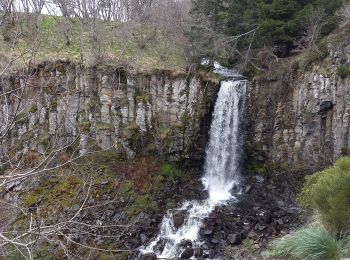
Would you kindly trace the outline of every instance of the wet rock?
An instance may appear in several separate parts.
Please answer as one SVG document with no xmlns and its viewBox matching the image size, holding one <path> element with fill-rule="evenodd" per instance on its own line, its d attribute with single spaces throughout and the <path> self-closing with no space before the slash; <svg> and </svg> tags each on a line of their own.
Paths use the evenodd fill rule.
<svg viewBox="0 0 350 260">
<path fill-rule="evenodd" d="M 228 240 L 230 244 L 235 245 L 239 244 L 241 242 L 240 237 L 238 234 L 229 234 L 227 238 L 227 240 Z"/>
<path fill-rule="evenodd" d="M 249 193 L 251 190 L 252 189 L 252 185 L 247 185 L 245 188 L 245 193 Z"/>
<path fill-rule="evenodd" d="M 254 176 L 257 183 L 261 184 L 264 183 L 264 178 L 262 176 L 256 175 L 258 176 Z"/>
<path fill-rule="evenodd" d="M 281 225 L 285 224 L 283 223 L 285 222 L 281 219 L 277 219 L 279 220 L 276 220 L 276 224 Z"/>
<path fill-rule="evenodd" d="M 158 259 L 156 254 L 154 253 L 147 253 L 141 256 L 141 260 L 156 260 Z"/>
<path fill-rule="evenodd" d="M 287 211 L 288 214 L 299 214 L 302 210 L 300 208 L 294 207 L 290 207 L 292 208 L 288 208 Z"/>
<path fill-rule="evenodd" d="M 181 257 L 181 259 L 190 259 L 194 254 L 194 249 L 192 248 L 187 248 L 182 252 Z"/>
<path fill-rule="evenodd" d="M 195 248 L 194 251 L 194 257 L 198 258 L 202 257 L 204 252 L 202 248 Z"/>
<path fill-rule="evenodd" d="M 265 227 L 267 226 L 263 225 L 257 224 L 255 227 L 257 230 L 262 231 L 267 228 Z"/>
<path fill-rule="evenodd" d="M 189 240 L 187 239 L 185 239 L 181 241 L 179 245 L 180 247 L 187 248 L 188 247 L 192 247 L 192 242 Z"/>
<path fill-rule="evenodd" d="M 270 190 L 276 189 L 276 186 L 269 184 L 269 186 L 268 184 L 266 188 Z"/>
<path fill-rule="evenodd" d="M 209 251 L 208 257 L 211 259 L 213 259 L 215 256 L 215 251 L 212 249 L 210 250 Z"/>
<path fill-rule="evenodd" d="M 214 238 L 212 240 L 211 238 L 211 243 L 215 244 L 219 244 L 219 240 Z"/>
<path fill-rule="evenodd" d="M 174 213 L 172 217 L 173 218 L 173 222 L 176 229 L 177 228 L 181 227 L 184 223 L 185 218 L 184 213 L 180 212 L 176 212 L 178 213 Z"/>
<path fill-rule="evenodd" d="M 203 231 L 203 235 L 208 236 L 209 236 L 213 234 L 213 230 L 207 229 Z"/>
<path fill-rule="evenodd" d="M 147 239 L 147 236 L 146 235 L 142 233 L 141 235 L 140 233 L 140 238 L 142 243 L 145 243 Z"/>
</svg>

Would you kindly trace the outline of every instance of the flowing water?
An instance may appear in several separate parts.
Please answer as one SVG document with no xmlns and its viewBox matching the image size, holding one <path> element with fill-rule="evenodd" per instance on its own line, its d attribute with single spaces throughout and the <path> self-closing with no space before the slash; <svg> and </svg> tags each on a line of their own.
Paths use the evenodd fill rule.
<svg viewBox="0 0 350 260">
<path fill-rule="evenodd" d="M 233 71 L 228 70 L 216 65 L 216 72 L 228 78 L 222 82 L 214 110 L 212 123 L 210 131 L 210 140 L 206 152 L 205 173 L 202 181 L 209 194 L 208 200 L 200 201 L 188 201 L 184 203 L 182 207 L 175 210 L 169 211 L 162 221 L 159 234 L 142 252 L 155 252 L 159 258 L 170 258 L 179 257 L 184 249 L 181 246 L 181 241 L 190 240 L 193 248 L 199 248 L 202 243 L 199 232 L 203 221 L 215 208 L 217 205 L 224 204 L 235 197 L 232 194 L 232 189 L 239 183 L 240 159 L 242 138 L 240 128 L 240 122 L 243 115 L 247 81 L 235 79 L 235 75 Z M 174 226 L 173 216 L 174 212 L 185 212 L 186 217 L 183 225 L 177 228 Z M 160 248 L 159 244 L 164 244 Z"/>
</svg>

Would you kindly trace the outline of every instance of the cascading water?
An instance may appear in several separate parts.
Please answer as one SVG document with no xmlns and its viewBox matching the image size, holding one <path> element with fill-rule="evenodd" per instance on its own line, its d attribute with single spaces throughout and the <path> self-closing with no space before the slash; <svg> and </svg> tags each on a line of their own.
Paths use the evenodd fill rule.
<svg viewBox="0 0 350 260">
<path fill-rule="evenodd" d="M 200 228 L 204 219 L 214 210 L 216 205 L 223 204 L 233 198 L 232 190 L 239 182 L 239 164 L 241 145 L 240 123 L 243 113 L 245 103 L 246 81 L 235 79 L 235 75 L 233 71 L 228 70 L 216 65 L 216 72 L 232 79 L 227 79 L 221 83 L 221 87 L 219 92 L 214 111 L 210 134 L 210 141 L 206 152 L 205 173 L 202 179 L 203 183 L 209 194 L 208 200 L 200 201 L 188 201 L 184 203 L 182 207 L 175 210 L 169 211 L 162 221 L 159 235 L 148 246 L 141 250 L 143 253 L 150 252 L 156 253 L 158 257 L 167 259 L 181 256 L 183 249 L 180 243 L 190 239 L 193 248 L 200 248 L 202 243 L 199 234 Z M 186 212 L 186 218 L 183 225 L 177 228 L 175 227 L 173 217 L 174 212 Z M 159 244 L 164 244 L 160 248 Z"/>
</svg>

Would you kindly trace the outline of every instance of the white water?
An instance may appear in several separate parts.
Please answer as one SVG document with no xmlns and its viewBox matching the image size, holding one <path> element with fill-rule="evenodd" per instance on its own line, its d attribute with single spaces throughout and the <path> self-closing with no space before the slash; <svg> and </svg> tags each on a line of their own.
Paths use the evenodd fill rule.
<svg viewBox="0 0 350 260">
<path fill-rule="evenodd" d="M 201 246 L 202 242 L 199 233 L 203 220 L 214 210 L 217 205 L 222 204 L 234 198 L 232 194 L 232 188 L 239 183 L 239 172 L 240 146 L 241 141 L 240 130 L 240 121 L 243 113 L 246 87 L 246 81 L 230 79 L 222 82 L 216 103 L 213 115 L 213 119 L 210 132 L 210 140 L 206 152 L 205 173 L 202 179 L 203 183 L 209 194 L 209 198 L 203 201 L 186 201 L 181 208 L 169 212 L 163 218 L 159 234 L 142 252 L 155 252 L 159 258 L 170 258 L 179 257 L 183 250 L 179 245 L 183 240 L 191 240 L 193 249 Z M 186 216 L 184 224 L 176 230 L 173 221 L 172 212 L 178 212 L 181 211 L 186 211 Z M 228 69 L 223 70 L 217 66 L 217 72 L 223 71 L 224 76 L 232 76 L 236 75 L 232 72 L 228 75 Z M 163 241 L 166 241 L 163 250 L 159 252 L 157 245 Z"/>
</svg>

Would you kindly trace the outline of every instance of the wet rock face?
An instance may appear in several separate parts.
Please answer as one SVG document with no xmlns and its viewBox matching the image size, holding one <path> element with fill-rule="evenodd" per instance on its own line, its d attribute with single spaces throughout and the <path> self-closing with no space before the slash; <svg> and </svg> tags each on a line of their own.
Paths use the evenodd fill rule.
<svg viewBox="0 0 350 260">
<path fill-rule="evenodd" d="M 350 44 L 344 44 L 340 46 L 330 46 L 330 55 L 320 64 L 306 70 L 299 68 L 287 70 L 281 77 L 253 81 L 250 85 L 248 93 L 249 117 L 248 149 L 254 159 L 271 163 L 277 163 L 292 166 L 296 168 L 317 168 L 326 166 L 342 155 L 349 154 L 350 144 L 349 140 L 350 118 L 350 74 L 345 78 L 341 78 L 336 71 L 339 66 L 350 66 Z"/>
<path fill-rule="evenodd" d="M 24 146 L 25 150 L 38 151 L 42 153 L 53 147 L 64 146 L 78 139 L 80 146 L 80 153 L 84 154 L 92 147 L 99 147 L 105 149 L 112 147 L 127 158 L 131 158 L 140 153 L 153 153 L 164 155 L 169 159 L 175 160 L 180 158 L 201 159 L 204 153 L 208 130 L 210 126 L 211 113 L 219 88 L 216 83 L 204 82 L 194 75 L 171 75 L 165 72 L 159 72 L 152 74 L 133 73 L 117 68 L 83 68 L 71 63 L 58 62 L 40 65 L 35 71 L 24 77 L 10 76 L 2 79 L 2 87 L 9 90 L 23 86 L 26 90 L 24 98 L 21 103 L 13 101 L 8 108 L 4 99 L 0 99 L 0 128 L 4 127 L 18 106 L 20 112 L 10 130 L 10 136 L 4 143 L 0 143 L 0 158 L 16 146 Z"/>
</svg>

